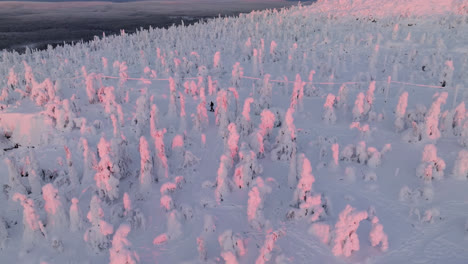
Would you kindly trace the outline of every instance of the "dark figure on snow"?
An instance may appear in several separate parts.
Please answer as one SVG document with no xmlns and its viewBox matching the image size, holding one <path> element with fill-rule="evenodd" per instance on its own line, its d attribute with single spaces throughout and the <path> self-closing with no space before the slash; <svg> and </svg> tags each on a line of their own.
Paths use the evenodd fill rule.
<svg viewBox="0 0 468 264">
<path fill-rule="evenodd" d="M 214 108 L 214 104 L 211 100 L 210 105 L 210 110 L 208 111 L 214 112 L 215 111 Z"/>
</svg>

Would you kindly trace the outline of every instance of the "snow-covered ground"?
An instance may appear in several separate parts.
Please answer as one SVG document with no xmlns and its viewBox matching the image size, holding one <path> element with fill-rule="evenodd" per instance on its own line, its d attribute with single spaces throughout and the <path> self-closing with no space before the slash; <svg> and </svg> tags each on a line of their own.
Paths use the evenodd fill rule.
<svg viewBox="0 0 468 264">
<path fill-rule="evenodd" d="M 91 42 L 23 54 L 3 53 L 0 59 L 1 196 L 0 203 L 0 258 L 2 263 L 432 263 L 466 263 L 468 258 L 468 118 L 465 105 L 468 101 L 468 6 L 466 1 L 386 0 L 328 0 L 305 6 L 243 14 L 236 18 L 218 18 L 202 24 L 145 31 L 98 39 Z M 210 112 L 210 102 L 214 102 L 214 112 Z"/>
</svg>

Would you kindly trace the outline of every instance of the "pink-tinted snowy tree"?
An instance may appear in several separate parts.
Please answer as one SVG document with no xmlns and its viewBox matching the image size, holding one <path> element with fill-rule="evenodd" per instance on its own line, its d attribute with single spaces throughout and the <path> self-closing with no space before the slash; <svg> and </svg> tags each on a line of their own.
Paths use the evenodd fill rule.
<svg viewBox="0 0 468 264">
<path fill-rule="evenodd" d="M 239 162 L 235 169 L 234 176 L 234 180 L 236 187 L 240 188 L 244 188 L 250 185 L 253 180 L 263 171 L 263 167 L 257 162 L 257 158 L 255 153 L 251 150 L 245 142 L 241 143 L 241 148 L 239 152 Z"/>
<path fill-rule="evenodd" d="M 240 137 L 237 131 L 237 127 L 236 127 L 235 123 L 230 123 L 228 126 L 228 136 L 225 140 L 225 147 L 226 151 L 230 156 L 232 160 L 236 160 L 237 159 L 238 151 L 239 146 L 238 148 L 239 137 Z"/>
<path fill-rule="evenodd" d="M 131 227 L 127 224 L 121 224 L 115 233 L 112 239 L 112 246 L 109 250 L 110 258 L 110 264 L 135 264 L 139 262 L 139 257 L 137 253 L 131 249 L 131 243 L 128 241 L 127 237 L 130 231 L 131 231 Z"/>
<path fill-rule="evenodd" d="M 227 194 L 231 191 L 231 185 L 230 180 L 228 177 L 229 172 L 232 166 L 232 160 L 229 156 L 223 155 L 220 158 L 220 164 L 217 173 L 217 178 L 215 186 L 216 186 L 215 193 L 215 197 L 218 204 L 222 202 Z"/>
<path fill-rule="evenodd" d="M 424 135 L 427 139 L 432 140 L 436 140 L 440 138 L 441 134 L 439 128 L 439 123 L 441 108 L 442 105 L 445 104 L 448 96 L 448 92 L 443 92 L 435 95 L 435 99 L 436 98 L 426 114 L 425 119 L 425 126 Z"/>
<path fill-rule="evenodd" d="M 218 237 L 218 241 L 222 250 L 221 254 L 227 263 L 238 263 L 237 258 L 245 255 L 246 252 L 243 241 L 239 234 L 233 234 L 232 230 L 226 230 Z"/>
<path fill-rule="evenodd" d="M 422 158 L 421 163 L 418 167 L 416 172 L 418 177 L 422 178 L 426 182 L 430 182 L 434 179 L 441 180 L 444 176 L 444 172 L 446 165 L 443 159 L 437 156 L 437 149 L 435 145 L 430 144 L 425 146 L 422 154 Z"/>
<path fill-rule="evenodd" d="M 230 121 L 228 111 L 228 105 L 227 94 L 226 90 L 222 90 L 218 92 L 217 97 L 217 105 L 215 111 L 216 121 L 216 125 L 218 125 L 219 129 L 218 128 L 218 133 L 221 137 L 226 138 L 227 128 L 230 123 Z"/>
<path fill-rule="evenodd" d="M 152 183 L 155 179 L 157 182 L 157 176 L 156 179 L 153 175 L 153 158 L 148 146 L 148 142 L 144 136 L 140 136 L 140 141 L 139 148 L 141 160 L 140 165 L 140 193 L 149 193 L 151 190 Z"/>
<path fill-rule="evenodd" d="M 379 223 L 379 219 L 375 216 L 371 219 L 372 224 L 372 228 L 369 235 L 369 239 L 370 241 L 372 246 L 380 246 L 380 249 L 384 252 L 388 250 L 388 238 L 384 231 L 383 230 L 383 225 Z"/>
<path fill-rule="evenodd" d="M 237 119 L 237 127 L 239 128 L 241 137 L 245 137 L 248 136 L 253 130 L 253 124 L 250 117 L 251 105 L 254 101 L 254 99 L 250 97 L 244 101 L 244 105 L 242 113 Z"/>
<path fill-rule="evenodd" d="M 468 178 L 468 150 L 463 149 L 459 152 L 453 168 L 453 175 L 456 179 L 463 180 L 467 180 Z"/>
<path fill-rule="evenodd" d="M 284 232 L 280 231 L 276 231 L 269 233 L 266 235 L 264 243 L 260 250 L 259 255 L 256 260 L 255 264 L 264 264 L 269 261 L 270 261 L 272 257 L 272 253 L 275 248 L 275 244 L 278 239 L 282 236 L 284 236 Z"/>
<path fill-rule="evenodd" d="M 9 178 L 9 182 L 8 186 L 10 187 L 10 192 L 12 193 L 27 194 L 27 192 L 25 186 L 21 183 L 19 170 L 18 169 L 16 161 L 13 157 L 8 157 L 4 159 L 5 164 L 7 165 Z"/>
<path fill-rule="evenodd" d="M 69 210 L 70 227 L 70 231 L 75 232 L 81 230 L 83 226 L 82 213 L 78 205 L 79 201 L 78 199 L 74 197 L 71 201 L 72 203 Z"/>
<path fill-rule="evenodd" d="M 354 106 L 352 111 L 354 120 L 357 121 L 364 120 L 365 111 L 364 104 L 365 97 L 363 93 L 361 92 L 357 95 Z"/>
<path fill-rule="evenodd" d="M 356 232 L 358 228 L 361 221 L 367 219 L 368 215 L 366 211 L 356 212 L 354 208 L 349 205 L 347 205 L 345 209 L 339 214 L 339 219 L 335 225 L 333 247 L 332 251 L 335 256 L 339 256 L 343 255 L 347 257 L 351 256 L 352 252 L 360 250 L 359 240 L 358 236 Z"/>
<path fill-rule="evenodd" d="M 96 156 L 94 152 L 90 150 L 87 139 L 83 138 L 80 138 L 80 148 L 82 149 L 83 153 L 83 171 L 82 182 L 83 184 L 87 184 L 91 182 L 93 178 L 94 173 L 94 168 L 98 167 L 97 166 L 97 161 Z"/>
<path fill-rule="evenodd" d="M 175 120 L 176 120 L 177 116 L 178 116 L 177 111 L 177 100 L 178 94 L 176 88 L 176 84 L 175 80 L 171 77 L 169 78 L 170 98 L 167 115 L 168 119 Z"/>
<path fill-rule="evenodd" d="M 87 215 L 87 218 L 91 225 L 85 232 L 84 237 L 85 241 L 93 252 L 98 253 L 102 252 L 110 247 L 110 236 L 113 232 L 113 226 L 104 220 L 103 221 L 104 213 L 100 204 L 101 202 L 98 196 L 94 195 L 93 196 L 90 203 L 90 210 Z"/>
<path fill-rule="evenodd" d="M 288 212 L 287 217 L 290 218 L 298 218 L 305 217 L 310 215 L 312 221 L 316 221 L 325 214 L 324 206 L 326 201 L 322 201 L 322 198 L 320 194 L 312 195 L 312 186 L 315 181 L 315 179 L 312 173 L 312 167 L 309 160 L 305 156 L 304 154 L 300 154 L 297 160 L 297 180 L 298 178 L 297 186 L 294 192 L 293 196 L 292 205 L 294 209 Z M 288 183 L 289 181 L 293 182 L 293 180 L 288 179 Z"/>
<path fill-rule="evenodd" d="M 155 131 L 156 133 L 152 135 L 154 141 L 156 152 L 157 159 L 156 160 L 157 174 L 159 179 L 159 175 L 164 175 L 166 179 L 167 178 L 169 177 L 169 173 L 168 162 L 165 150 L 164 140 L 164 136 L 167 131 L 164 127 L 164 129 Z"/>
<path fill-rule="evenodd" d="M 23 207 L 23 223 L 24 227 L 23 232 L 23 243 L 27 246 L 31 246 L 44 240 L 44 238 L 47 238 L 47 234 L 44 226 L 36 210 L 34 201 L 26 196 L 19 193 L 15 193 L 12 198 L 13 201 L 19 201 Z"/>
<path fill-rule="evenodd" d="M 69 221 L 62 202 L 60 197 L 58 194 L 58 189 L 54 187 L 51 183 L 49 183 L 42 187 L 42 194 L 45 202 L 44 207 L 47 214 L 47 227 L 50 233 L 55 233 L 59 234 L 67 229 L 69 225 Z"/>
<path fill-rule="evenodd" d="M 243 68 L 241 67 L 239 62 L 236 62 L 233 66 L 231 81 L 231 85 L 237 88 L 239 88 L 240 87 L 240 83 L 244 73 Z"/>
<path fill-rule="evenodd" d="M 263 207 L 264 199 L 265 196 L 272 191 L 271 187 L 265 184 L 265 183 L 261 177 L 257 177 L 253 186 L 248 195 L 247 218 L 252 227 L 257 228 L 255 229 L 260 230 L 266 226 L 267 224 L 262 211 Z"/>
<path fill-rule="evenodd" d="M 94 177 L 100 198 L 105 198 L 111 200 L 117 199 L 119 195 L 119 178 L 116 174 L 118 165 L 111 155 L 111 147 L 110 142 L 106 141 L 104 137 L 101 137 L 98 146 L 98 151 L 100 159 L 97 167 L 97 171 Z"/>
<path fill-rule="evenodd" d="M 401 131 L 405 129 L 405 124 L 404 120 L 407 106 L 408 102 L 408 92 L 403 92 L 400 96 L 397 107 L 396 106 L 395 114 L 396 118 L 394 124 L 397 131 L 397 132 Z"/>
<path fill-rule="evenodd" d="M 328 94 L 324 106 L 324 111 L 322 115 L 322 120 L 327 124 L 335 124 L 337 119 L 336 116 L 335 112 L 336 98 L 333 94 Z"/>
<path fill-rule="evenodd" d="M 293 108 L 289 108 L 286 114 L 280 130 L 279 129 L 278 135 L 276 139 L 276 144 L 275 148 L 271 152 L 271 160 L 278 160 L 287 161 L 291 159 L 292 154 L 296 148 L 296 128 L 294 124 L 294 120 L 293 116 L 294 110 Z"/>
<path fill-rule="evenodd" d="M 270 82 L 270 77 L 272 77 L 268 74 L 267 73 L 264 77 L 262 86 L 261 87 L 259 92 L 260 94 L 259 102 L 259 106 L 262 108 L 270 108 L 272 105 L 272 85 Z"/>
<path fill-rule="evenodd" d="M 132 123 L 135 127 L 135 135 L 138 140 L 142 135 L 143 133 L 147 128 L 147 125 L 149 121 L 150 113 L 151 109 L 150 108 L 150 102 L 148 99 L 148 93 L 147 89 L 144 89 L 139 97 L 136 102 L 136 111 L 133 117 L 132 122 Z"/>
<path fill-rule="evenodd" d="M 295 110 L 302 110 L 303 106 L 304 89 L 305 83 L 306 82 L 302 82 L 300 74 L 297 74 L 293 89 L 292 95 L 291 97 L 290 108 L 292 108 Z"/>
</svg>

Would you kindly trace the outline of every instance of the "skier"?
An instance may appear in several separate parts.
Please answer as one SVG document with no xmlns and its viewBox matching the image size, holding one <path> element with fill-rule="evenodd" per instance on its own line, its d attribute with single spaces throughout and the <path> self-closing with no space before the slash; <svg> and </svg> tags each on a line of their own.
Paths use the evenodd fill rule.
<svg viewBox="0 0 468 264">
<path fill-rule="evenodd" d="M 215 111 L 214 108 L 214 104 L 211 100 L 210 105 L 210 110 L 208 111 L 213 112 Z"/>
</svg>

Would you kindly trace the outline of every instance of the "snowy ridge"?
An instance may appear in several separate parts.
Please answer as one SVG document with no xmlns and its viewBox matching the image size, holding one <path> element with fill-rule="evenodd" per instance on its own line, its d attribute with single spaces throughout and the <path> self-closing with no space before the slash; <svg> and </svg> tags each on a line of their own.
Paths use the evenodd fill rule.
<svg viewBox="0 0 468 264">
<path fill-rule="evenodd" d="M 307 11 L 313 13 L 322 13 L 337 16 L 356 16 L 360 17 L 367 16 L 379 18 L 398 16 L 409 16 L 414 17 L 439 15 L 448 14 L 466 14 L 468 7 L 466 1 L 460 0 L 449 0 L 445 1 L 429 0 L 396 0 L 392 1 L 378 0 L 319 0 Z"/>
<path fill-rule="evenodd" d="M 468 99 L 467 57 L 468 23 L 465 3 L 460 1 L 320 1 L 311 5 L 243 14 L 238 17 L 219 18 L 188 26 L 140 31 L 135 34 L 97 38 L 90 42 L 40 51 L 27 51 L 24 55 L 4 52 L 0 58 L 0 181 L 2 188 L 0 203 L 0 260 L 10 263 L 309 263 L 464 263 L 468 256 L 467 228 L 468 218 L 468 116 L 466 110 Z"/>
</svg>

